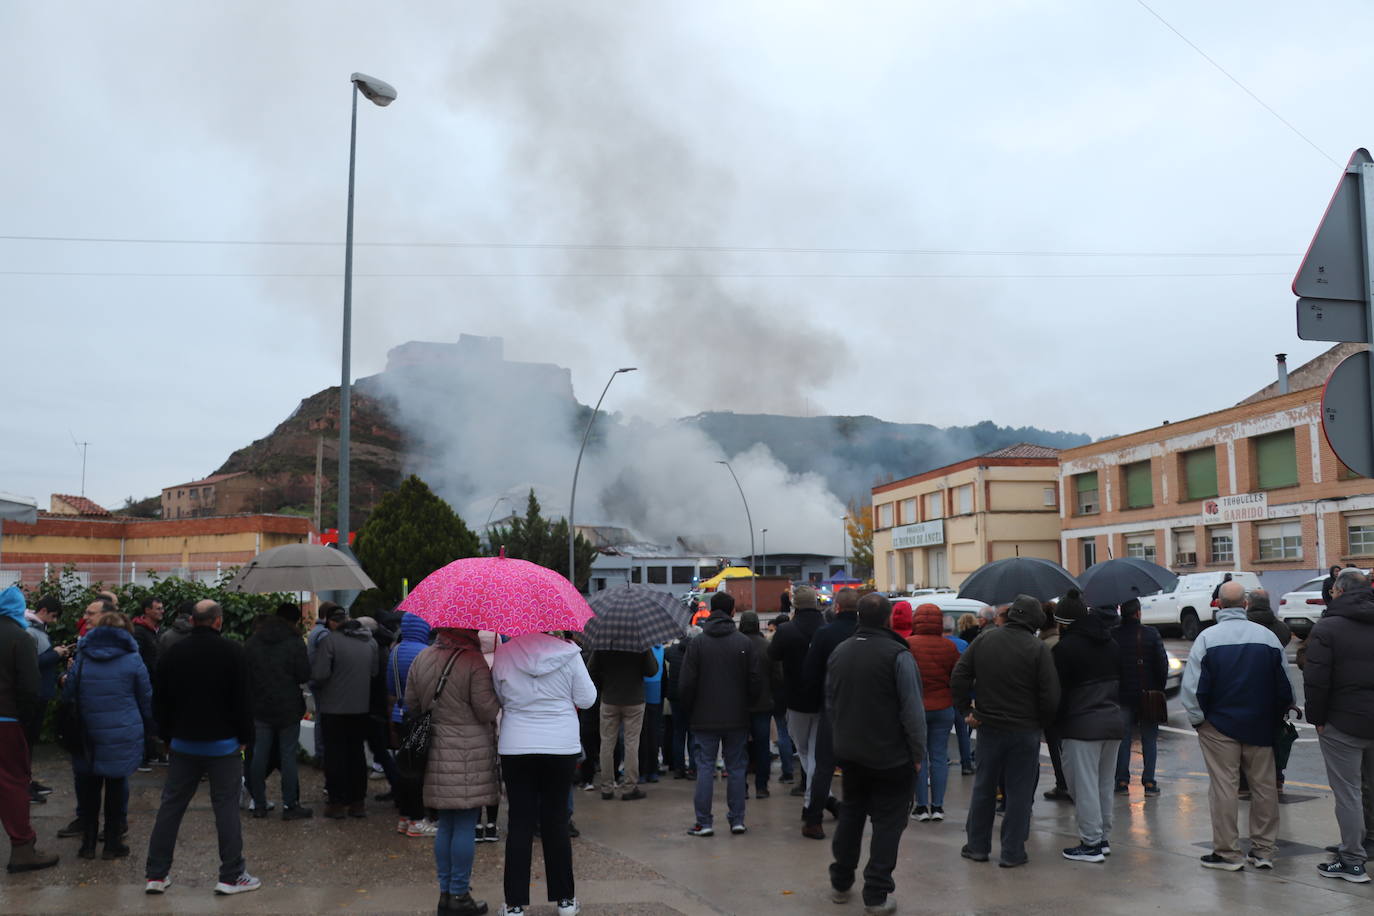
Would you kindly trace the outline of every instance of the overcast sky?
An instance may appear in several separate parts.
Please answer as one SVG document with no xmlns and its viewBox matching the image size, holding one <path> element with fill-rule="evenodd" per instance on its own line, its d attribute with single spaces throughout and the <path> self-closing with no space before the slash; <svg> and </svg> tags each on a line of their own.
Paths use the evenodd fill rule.
<svg viewBox="0 0 1374 916">
<path fill-rule="evenodd" d="M 854 414 L 949 425 L 989 420 L 1106 435 L 1223 408 L 1270 381 L 1279 350 L 1296 366 L 1326 346 L 1296 340 L 1290 279 L 1339 175 L 1351 149 L 1367 143 L 1374 7 L 1364 3 L 1149 1 L 1153 9 L 1295 128 L 1291 129 L 1134 0 L 983 2 L 404 3 L 0 2 L 0 46 L 7 72 L 0 187 L 0 305 L 6 351 L 0 400 L 0 490 L 38 497 L 81 489 L 81 456 L 72 439 L 90 442 L 86 494 L 110 506 L 213 471 L 233 449 L 267 434 L 303 397 L 338 381 L 350 72 L 374 73 L 399 89 L 391 108 L 359 107 L 356 237 L 356 254 L 354 375 L 381 371 L 388 349 L 409 339 L 454 340 L 460 332 L 505 336 L 508 357 L 570 366 L 579 399 L 593 402 L 612 367 L 641 366 L 615 388 L 607 406 L 653 420 L 715 409 Z M 44 241 L 14 237 L 325 243 L 273 245 Z"/>
</svg>

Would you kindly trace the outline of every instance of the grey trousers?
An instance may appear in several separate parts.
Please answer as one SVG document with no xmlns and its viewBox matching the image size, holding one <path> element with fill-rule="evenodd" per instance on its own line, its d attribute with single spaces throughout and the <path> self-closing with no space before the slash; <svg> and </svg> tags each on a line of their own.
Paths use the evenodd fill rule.
<svg viewBox="0 0 1374 916">
<path fill-rule="evenodd" d="M 171 869 L 178 834 L 186 809 L 197 791 L 202 775 L 207 776 L 220 857 L 219 882 L 234 883 L 245 870 L 240 817 L 238 805 L 243 773 L 242 760 L 238 752 L 220 757 L 208 757 L 185 754 L 169 749 L 169 764 L 159 807 L 150 837 L 145 869 L 146 879 L 166 879 Z"/>
<path fill-rule="evenodd" d="M 1341 837 L 1339 859 L 1345 864 L 1363 864 L 1367 857 L 1364 845 L 1368 827 L 1361 781 L 1367 781 L 1369 769 L 1374 763 L 1374 739 L 1361 738 L 1346 734 L 1328 723 L 1318 737 L 1334 799 L 1336 817 Z"/>
<path fill-rule="evenodd" d="M 1061 752 L 1067 785 L 1074 802 L 1078 830 L 1083 843 L 1094 846 L 1108 842 L 1113 823 L 1114 779 L 1117 756 L 1120 740 L 1090 741 L 1062 738 Z"/>
<path fill-rule="evenodd" d="M 817 731 L 818 713 L 808 713 L 787 709 L 787 726 L 806 779 L 806 791 L 803 798 L 803 808 L 808 807 L 810 800 L 810 790 L 815 769 L 815 755 Z"/>
</svg>

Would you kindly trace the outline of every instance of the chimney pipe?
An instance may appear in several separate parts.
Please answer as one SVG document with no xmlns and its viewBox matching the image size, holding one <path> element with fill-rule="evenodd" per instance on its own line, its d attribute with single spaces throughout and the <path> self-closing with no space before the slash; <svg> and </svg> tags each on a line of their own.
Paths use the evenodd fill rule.
<svg viewBox="0 0 1374 916">
<path fill-rule="evenodd" d="M 1279 353 L 1275 355 L 1277 365 L 1277 376 L 1278 392 L 1280 395 L 1289 393 L 1290 388 L 1289 383 L 1289 379 L 1285 353 Z"/>
</svg>

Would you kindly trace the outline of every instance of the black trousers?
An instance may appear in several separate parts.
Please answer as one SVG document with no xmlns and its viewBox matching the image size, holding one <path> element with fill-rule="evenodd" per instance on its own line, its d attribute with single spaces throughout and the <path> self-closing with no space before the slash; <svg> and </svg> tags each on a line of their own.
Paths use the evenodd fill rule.
<svg viewBox="0 0 1374 916">
<path fill-rule="evenodd" d="M 106 828 L 107 845 L 113 846 L 118 845 L 121 827 L 127 819 L 125 808 L 127 801 L 127 778 L 114 778 L 88 774 L 77 774 L 77 787 L 80 794 L 79 802 L 88 819 L 88 828 L 93 838 L 98 824 L 98 815 L 102 807 L 102 789 L 104 820 Z"/>
<path fill-rule="evenodd" d="M 502 775 L 507 789 L 508 823 L 505 854 L 504 893 L 506 906 L 525 906 L 529 904 L 532 848 L 535 825 L 539 824 L 549 901 L 574 898 L 575 891 L 569 831 L 569 789 L 578 755 L 529 754 L 525 755 L 501 755 Z"/>
<path fill-rule="evenodd" d="M 881 905 L 896 888 L 892 876 L 896 865 L 901 835 L 906 826 L 912 800 L 914 767 L 910 765 L 889 769 L 875 769 L 844 761 L 842 779 L 843 797 L 832 841 L 833 862 L 830 867 L 831 884 L 835 889 L 846 890 L 854 885 L 866 820 L 872 820 L 872 834 L 868 862 L 863 872 L 864 882 L 862 896 L 866 906 Z"/>
<path fill-rule="evenodd" d="M 831 725 L 827 714 L 822 710 L 816 721 L 815 762 L 815 774 L 807 774 L 810 781 L 810 806 L 804 810 L 804 822 L 808 824 L 822 824 L 826 803 L 830 796 L 830 789 L 836 762 L 834 756 Z M 914 780 L 910 780 L 910 788 L 914 787 Z"/>
<path fill-rule="evenodd" d="M 367 772 L 364 748 L 369 732 L 369 715 L 363 714 L 324 714 L 322 718 L 325 726 L 325 785 L 330 804 L 351 804 L 364 801 L 366 797 Z"/>
<path fill-rule="evenodd" d="M 659 767 L 659 750 L 662 743 L 663 705 L 661 701 L 657 704 L 646 704 L 639 744 L 639 771 L 641 778 L 651 775 L 657 776 Z"/>
</svg>

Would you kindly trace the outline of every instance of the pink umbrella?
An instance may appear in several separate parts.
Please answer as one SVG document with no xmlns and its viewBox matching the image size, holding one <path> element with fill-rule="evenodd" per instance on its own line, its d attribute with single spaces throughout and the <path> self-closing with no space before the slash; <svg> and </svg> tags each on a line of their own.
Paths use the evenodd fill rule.
<svg viewBox="0 0 1374 916">
<path fill-rule="evenodd" d="M 564 630 L 580 630 L 595 614 L 582 596 L 566 578 L 548 568 L 503 556 L 459 559 L 428 575 L 398 606 L 399 611 L 414 613 L 432 626 L 487 630 L 511 636 L 534 632 Z"/>
</svg>

